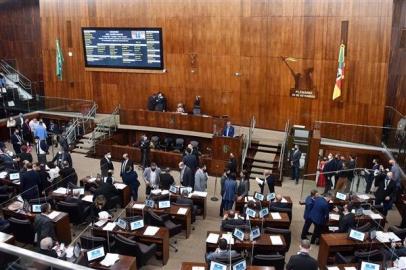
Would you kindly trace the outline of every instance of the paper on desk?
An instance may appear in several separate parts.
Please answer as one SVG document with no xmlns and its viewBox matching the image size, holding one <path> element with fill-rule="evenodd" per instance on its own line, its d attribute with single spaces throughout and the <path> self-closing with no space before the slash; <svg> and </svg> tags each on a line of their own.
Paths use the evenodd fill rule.
<svg viewBox="0 0 406 270">
<path fill-rule="evenodd" d="M 145 208 L 145 204 L 139 204 L 135 203 L 132 208 L 139 209 L 144 209 Z"/>
<path fill-rule="evenodd" d="M 338 214 L 331 213 L 330 215 L 329 213 L 329 219 L 332 220 L 337 220 L 338 221 L 340 217 Z"/>
<path fill-rule="evenodd" d="M 93 224 L 98 227 L 102 227 L 106 222 L 106 220 L 100 220 L 95 223 Z"/>
<path fill-rule="evenodd" d="M 371 198 L 367 195 L 365 194 L 358 194 L 357 197 L 363 200 L 367 200 Z"/>
<path fill-rule="evenodd" d="M 245 202 L 247 202 L 253 200 L 254 200 L 253 196 L 246 196 L 245 198 Z"/>
<path fill-rule="evenodd" d="M 73 254 L 74 248 L 73 246 L 68 246 L 70 247 L 66 248 L 66 257 L 68 258 L 72 258 Z"/>
<path fill-rule="evenodd" d="M 379 242 L 384 243 L 388 243 L 392 241 L 395 242 L 401 241 L 401 239 L 396 235 L 392 232 L 388 232 L 378 231 L 376 233 L 376 238 Z"/>
<path fill-rule="evenodd" d="M 371 210 L 364 210 L 361 212 L 365 215 L 369 215 L 368 216 L 372 214 L 373 214 L 375 213 Z"/>
<path fill-rule="evenodd" d="M 205 270 L 205 267 L 197 266 L 192 266 L 192 270 Z"/>
<path fill-rule="evenodd" d="M 106 267 L 109 267 L 115 264 L 119 259 L 119 254 L 111 253 L 107 253 L 105 257 L 100 263 L 102 265 Z"/>
<path fill-rule="evenodd" d="M 58 216 L 61 212 L 57 211 L 52 211 L 51 213 L 47 215 L 50 219 L 53 219 Z"/>
<path fill-rule="evenodd" d="M 114 222 L 108 222 L 103 228 L 103 230 L 107 231 L 111 231 L 116 227 L 116 223 Z"/>
<path fill-rule="evenodd" d="M 331 266 L 326 268 L 328 269 L 326 270 L 340 270 L 339 267 L 335 266 Z"/>
<path fill-rule="evenodd" d="M 278 212 L 271 212 L 272 219 L 278 220 L 282 219 L 280 213 Z"/>
<path fill-rule="evenodd" d="M 177 214 L 184 215 L 185 215 L 188 210 L 188 208 L 184 208 L 182 207 L 178 209 Z"/>
<path fill-rule="evenodd" d="M 344 270 L 357 270 L 356 267 L 344 267 Z"/>
<path fill-rule="evenodd" d="M 59 188 L 53 191 L 54 193 L 59 194 L 66 194 L 67 193 L 67 189 L 63 187 L 59 187 Z"/>
<path fill-rule="evenodd" d="M 121 190 L 125 188 L 127 185 L 120 183 L 115 183 L 114 185 L 116 188 L 117 189 Z"/>
<path fill-rule="evenodd" d="M 278 235 L 272 235 L 271 234 L 270 239 L 272 243 L 272 245 L 283 245 L 283 242 L 280 236 Z"/>
<path fill-rule="evenodd" d="M 328 227 L 329 231 L 334 232 L 335 232 L 339 230 L 339 227 L 334 226 L 330 226 Z"/>
<path fill-rule="evenodd" d="M 231 233 L 230 232 L 228 233 L 223 233 L 221 237 L 222 238 L 224 238 L 227 242 L 229 244 L 233 245 L 234 243 L 234 239 Z"/>
<path fill-rule="evenodd" d="M 383 219 L 383 217 L 379 214 L 375 213 L 371 213 L 369 216 L 373 219 Z"/>
<path fill-rule="evenodd" d="M 287 203 L 288 201 L 283 197 L 282 196 L 281 202 L 283 203 Z"/>
<path fill-rule="evenodd" d="M 193 197 L 194 196 L 203 197 L 207 197 L 207 192 L 195 191 L 191 193 Z"/>
<path fill-rule="evenodd" d="M 261 178 L 256 177 L 255 180 L 258 184 L 262 186 L 264 184 L 264 180 L 259 179 Z"/>
<path fill-rule="evenodd" d="M 94 177 L 92 177 L 88 179 L 87 182 L 91 183 L 96 181 L 96 178 Z"/>
<path fill-rule="evenodd" d="M 93 201 L 93 195 L 86 195 L 81 199 L 84 201 L 92 203 Z"/>
<path fill-rule="evenodd" d="M 210 233 L 207 238 L 206 241 L 208 243 L 217 244 L 219 237 L 219 235 L 214 233 Z"/>
<path fill-rule="evenodd" d="M 156 234 L 159 230 L 159 227 L 152 226 L 148 226 L 144 232 L 144 235 L 147 235 L 152 236 Z"/>
<path fill-rule="evenodd" d="M 6 177 L 8 173 L 6 172 L 0 172 L 0 178 L 5 178 Z"/>
</svg>

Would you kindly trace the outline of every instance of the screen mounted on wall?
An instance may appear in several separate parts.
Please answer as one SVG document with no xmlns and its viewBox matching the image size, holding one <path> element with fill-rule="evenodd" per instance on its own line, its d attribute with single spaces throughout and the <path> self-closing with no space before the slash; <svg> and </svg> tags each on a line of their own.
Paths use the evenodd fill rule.
<svg viewBox="0 0 406 270">
<path fill-rule="evenodd" d="M 82 29 L 82 33 L 84 46 L 85 62 L 86 67 L 95 68 L 141 69 L 164 70 L 163 56 L 162 33 L 162 28 L 101 28 L 95 27 L 93 28 L 87 27 Z"/>
</svg>

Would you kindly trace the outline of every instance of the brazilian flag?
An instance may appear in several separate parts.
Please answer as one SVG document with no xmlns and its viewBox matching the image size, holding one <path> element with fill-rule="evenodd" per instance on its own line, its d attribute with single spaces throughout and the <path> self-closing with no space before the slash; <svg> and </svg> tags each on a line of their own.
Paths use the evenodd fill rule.
<svg viewBox="0 0 406 270">
<path fill-rule="evenodd" d="M 61 79 L 62 81 L 63 65 L 64 60 L 63 55 L 60 44 L 58 38 L 56 41 L 56 75 L 60 81 Z"/>
</svg>

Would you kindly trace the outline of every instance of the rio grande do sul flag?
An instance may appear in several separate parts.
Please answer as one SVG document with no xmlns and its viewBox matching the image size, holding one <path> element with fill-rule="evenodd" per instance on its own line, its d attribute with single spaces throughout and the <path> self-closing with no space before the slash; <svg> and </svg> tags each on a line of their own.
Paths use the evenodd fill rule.
<svg viewBox="0 0 406 270">
<path fill-rule="evenodd" d="M 58 38 L 56 41 L 56 75 L 60 81 L 61 79 L 62 81 L 63 65 L 64 60 L 62 51 L 60 45 Z"/>
<path fill-rule="evenodd" d="M 333 95 L 332 99 L 334 100 L 340 97 L 341 95 L 342 82 L 344 78 L 345 57 L 345 45 L 343 44 L 341 44 L 339 50 L 338 64 L 338 68 L 337 72 L 336 81 L 333 93 Z"/>
</svg>

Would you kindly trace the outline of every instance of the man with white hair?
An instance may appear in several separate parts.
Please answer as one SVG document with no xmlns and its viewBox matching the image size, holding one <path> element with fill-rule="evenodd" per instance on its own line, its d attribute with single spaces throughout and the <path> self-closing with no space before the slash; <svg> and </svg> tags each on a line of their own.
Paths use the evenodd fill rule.
<svg viewBox="0 0 406 270">
<path fill-rule="evenodd" d="M 388 172 L 385 178 L 381 177 L 376 179 L 375 181 L 375 185 L 377 189 L 375 193 L 375 205 L 381 205 L 383 202 L 383 213 L 386 217 L 388 210 L 389 210 L 391 206 L 391 202 L 395 199 L 396 193 L 396 184 L 393 178 L 393 174 L 392 172 Z"/>
<path fill-rule="evenodd" d="M 48 256 L 56 258 L 58 257 L 57 253 L 53 248 L 53 241 L 51 237 L 44 237 L 40 242 L 40 253 Z"/>
<path fill-rule="evenodd" d="M 299 252 L 295 255 L 292 255 L 288 262 L 286 266 L 286 270 L 317 270 L 318 268 L 318 263 L 316 259 L 312 258 L 309 254 L 311 245 L 310 246 L 310 241 L 306 239 L 302 239 L 304 240 L 301 240 L 300 248 Z"/>
</svg>

